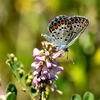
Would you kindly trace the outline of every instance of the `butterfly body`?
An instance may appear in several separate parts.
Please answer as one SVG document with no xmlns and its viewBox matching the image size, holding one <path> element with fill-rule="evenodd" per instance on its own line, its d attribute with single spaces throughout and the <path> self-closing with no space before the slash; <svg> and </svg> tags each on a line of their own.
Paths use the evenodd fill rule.
<svg viewBox="0 0 100 100">
<path fill-rule="evenodd" d="M 58 16 L 51 21 L 48 26 L 48 28 L 50 35 L 42 34 L 43 37 L 50 41 L 54 43 L 56 47 L 60 50 L 62 50 L 66 52 L 68 51 L 68 47 L 73 44 L 84 31 L 88 25 L 89 24 L 89 20 L 87 18 L 78 16 L 66 17 L 68 16 L 59 15 L 61 16 Z"/>
</svg>

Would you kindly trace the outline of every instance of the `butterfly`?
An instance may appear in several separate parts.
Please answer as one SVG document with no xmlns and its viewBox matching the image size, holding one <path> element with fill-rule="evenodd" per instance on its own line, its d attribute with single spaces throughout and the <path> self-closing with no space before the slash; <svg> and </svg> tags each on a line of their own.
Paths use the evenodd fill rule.
<svg viewBox="0 0 100 100">
<path fill-rule="evenodd" d="M 88 21 L 90 20 L 86 18 L 81 16 L 76 16 L 68 17 L 64 15 L 60 15 L 58 16 L 51 21 L 48 26 L 48 28 L 50 35 L 45 34 L 41 34 L 41 36 L 50 41 L 53 42 L 56 47 L 60 50 L 65 51 L 63 52 L 68 52 L 68 47 L 72 45 L 79 37 L 84 31 L 87 27 L 88 26 L 90 21 Z"/>
</svg>

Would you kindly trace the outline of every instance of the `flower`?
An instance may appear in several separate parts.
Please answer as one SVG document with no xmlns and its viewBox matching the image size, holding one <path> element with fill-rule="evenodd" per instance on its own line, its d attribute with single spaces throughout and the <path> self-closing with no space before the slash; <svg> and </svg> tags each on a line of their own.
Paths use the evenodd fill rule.
<svg viewBox="0 0 100 100">
<path fill-rule="evenodd" d="M 6 100 L 6 95 L 0 95 L 0 100 Z"/>
<path fill-rule="evenodd" d="M 54 84 L 53 81 L 57 81 L 58 80 L 58 76 L 57 75 L 55 75 L 60 73 L 65 69 L 62 67 L 57 67 L 59 64 L 60 63 L 56 61 L 56 57 L 57 58 L 62 56 L 62 54 L 59 50 L 55 48 L 54 44 L 49 42 L 42 42 L 41 45 L 42 43 L 43 50 L 39 50 L 36 48 L 35 47 L 33 51 L 33 55 L 35 58 L 35 63 L 34 61 L 31 65 L 31 67 L 35 68 L 34 75 L 33 84 L 38 91 L 40 92 L 42 87 L 44 86 L 45 88 L 48 84 L 50 88 L 51 86 L 51 91 L 52 89 Z"/>
</svg>

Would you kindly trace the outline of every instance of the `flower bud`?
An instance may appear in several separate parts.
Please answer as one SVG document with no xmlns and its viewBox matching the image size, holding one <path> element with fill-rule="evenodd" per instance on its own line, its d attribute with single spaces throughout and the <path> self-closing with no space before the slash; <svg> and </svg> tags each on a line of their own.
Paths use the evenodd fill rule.
<svg viewBox="0 0 100 100">
<path fill-rule="evenodd" d="M 29 75 L 31 76 L 28 76 L 28 79 L 32 80 L 33 79 L 33 75 Z"/>
<path fill-rule="evenodd" d="M 27 79 L 26 83 L 29 84 L 32 82 L 30 79 Z"/>
<path fill-rule="evenodd" d="M 15 56 L 12 52 L 10 55 L 11 58 L 14 58 Z"/>
</svg>

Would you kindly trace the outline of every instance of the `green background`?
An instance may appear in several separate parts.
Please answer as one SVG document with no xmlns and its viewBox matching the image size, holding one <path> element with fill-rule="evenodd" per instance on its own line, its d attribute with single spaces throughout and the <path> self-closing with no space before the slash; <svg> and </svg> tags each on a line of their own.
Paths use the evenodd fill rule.
<svg viewBox="0 0 100 100">
<path fill-rule="evenodd" d="M 13 82 L 17 87 L 18 91 L 18 95 L 17 100 L 31 100 L 28 94 L 21 91 L 21 86 L 15 79 L 13 74 L 10 69 L 5 63 L 7 58 L 7 54 L 10 53 L 14 53 L 18 60 L 23 62 L 26 73 L 26 74 L 31 70 L 35 71 L 33 70 L 35 69 L 31 68 L 31 63 L 34 62 L 34 57 L 32 57 L 34 47 L 35 48 L 42 49 L 41 42 L 46 40 L 42 36 L 41 38 L 41 33 L 49 34 L 47 27 L 50 21 L 54 18 L 59 15 L 73 16 L 76 15 L 83 16 L 87 17 L 90 21 L 89 25 L 85 31 L 77 41 L 71 46 L 70 45 L 69 49 L 75 63 L 73 65 L 68 52 L 68 61 L 67 58 L 67 53 L 63 53 L 62 57 L 56 60 L 60 62 L 60 66 L 64 66 L 64 70 L 59 76 L 58 74 L 59 78 L 57 82 L 55 82 L 57 85 L 58 89 L 62 91 L 64 95 L 59 95 L 55 92 L 50 94 L 50 100 L 70 100 L 71 96 L 76 93 L 80 94 L 82 96 L 87 91 L 91 91 L 94 95 L 96 100 L 99 100 L 100 96 L 100 0 L 0 0 L 0 79 L 2 83 L 1 87 L 0 88 L 0 95 L 6 93 L 6 87 L 9 82 Z"/>
</svg>

